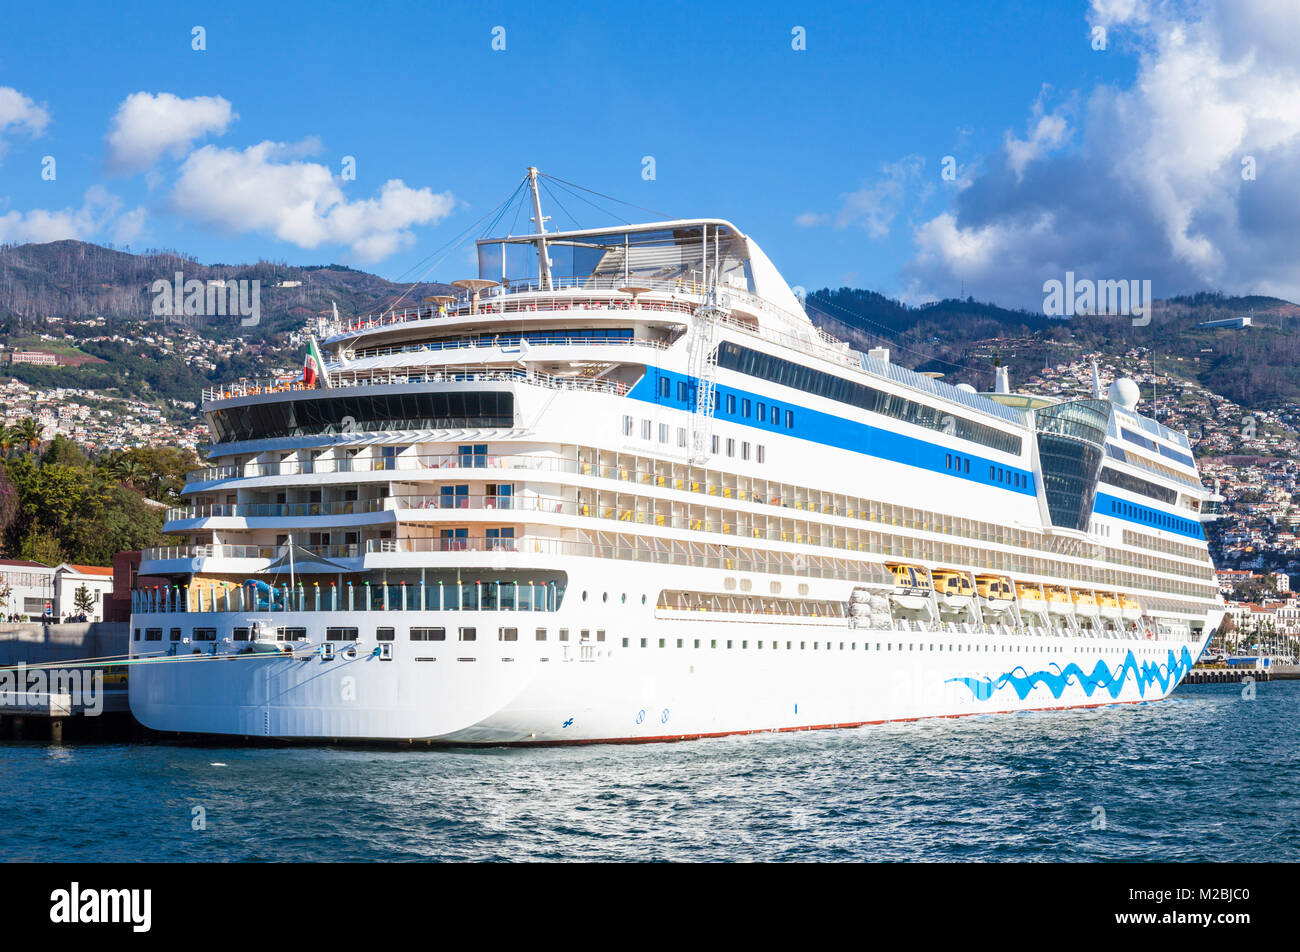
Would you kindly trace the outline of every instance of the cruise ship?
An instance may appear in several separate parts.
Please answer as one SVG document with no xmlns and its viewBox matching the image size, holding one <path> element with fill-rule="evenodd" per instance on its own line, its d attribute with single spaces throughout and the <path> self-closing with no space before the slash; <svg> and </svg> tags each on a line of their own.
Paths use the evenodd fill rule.
<svg viewBox="0 0 1300 952">
<path fill-rule="evenodd" d="M 691 219 L 573 230 L 547 229 L 540 173 L 530 168 L 517 190 L 531 215 L 527 234 L 477 239 L 478 277 L 454 282 L 458 293 L 320 323 L 301 379 L 236 382 L 206 391 L 201 409 L 213 435 L 206 468 L 192 474 L 164 529 L 178 544 L 144 552 L 133 597 L 130 702 L 135 718 L 156 731 L 289 740 L 479 745 L 657 741 L 1159 700 L 1174 691 L 1224 616 L 1203 529 L 1215 498 L 1201 483 L 1187 437 L 1138 412 L 1139 390 L 1131 380 L 1094 381 L 1090 397 L 1063 399 L 1014 392 L 1003 370 L 987 394 L 900 367 L 882 347 L 863 354 L 819 330 L 756 241 L 725 219 Z"/>
</svg>

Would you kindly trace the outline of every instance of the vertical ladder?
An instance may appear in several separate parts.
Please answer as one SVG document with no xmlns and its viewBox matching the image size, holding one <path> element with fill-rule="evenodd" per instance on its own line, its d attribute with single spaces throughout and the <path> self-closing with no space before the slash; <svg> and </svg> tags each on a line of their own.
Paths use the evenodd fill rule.
<svg viewBox="0 0 1300 952">
<path fill-rule="evenodd" d="M 725 308 L 720 305 L 716 286 L 709 289 L 704 302 L 694 311 L 689 348 L 689 373 L 696 382 L 695 408 L 691 421 L 691 462 L 698 464 L 706 464 L 712 453 L 712 425 L 715 408 L 715 386 L 717 359 L 715 340 L 717 323 L 726 313 Z"/>
</svg>

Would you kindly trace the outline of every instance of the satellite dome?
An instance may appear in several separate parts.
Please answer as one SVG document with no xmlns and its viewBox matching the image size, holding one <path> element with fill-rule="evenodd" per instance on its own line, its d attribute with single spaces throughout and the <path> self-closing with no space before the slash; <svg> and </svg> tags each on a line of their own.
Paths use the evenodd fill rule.
<svg viewBox="0 0 1300 952">
<path fill-rule="evenodd" d="M 977 392 L 975 387 L 974 387 L 968 383 L 960 383 L 956 385 L 956 389 L 964 392 L 973 393 Z"/>
<path fill-rule="evenodd" d="M 1140 398 L 1140 389 L 1137 383 L 1130 378 L 1119 378 L 1112 382 L 1108 389 L 1108 395 L 1111 402 L 1130 410 L 1135 408 Z"/>
</svg>

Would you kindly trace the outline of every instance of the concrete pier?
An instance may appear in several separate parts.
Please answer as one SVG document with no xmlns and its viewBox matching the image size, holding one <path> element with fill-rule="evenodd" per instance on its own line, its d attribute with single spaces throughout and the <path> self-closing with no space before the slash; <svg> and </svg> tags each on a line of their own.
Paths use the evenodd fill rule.
<svg viewBox="0 0 1300 952">
<path fill-rule="evenodd" d="M 123 657 L 129 653 L 129 626 L 125 623 L 84 623 L 62 624 L 22 623 L 0 625 L 0 669 L 13 669 L 21 665 L 24 675 L 30 675 L 35 666 L 54 665 L 60 674 L 76 674 L 76 683 L 88 683 L 97 673 L 103 680 L 93 708 L 88 706 L 86 697 L 72 693 L 46 668 L 46 684 L 43 690 L 29 690 L 31 682 L 17 688 L 24 693 L 11 697 L 0 697 L 0 738 L 12 740 L 47 740 L 58 745 L 68 739 L 129 737 L 134 721 L 129 711 L 127 691 L 128 666 L 83 668 L 76 663 L 90 658 L 105 659 Z"/>
</svg>

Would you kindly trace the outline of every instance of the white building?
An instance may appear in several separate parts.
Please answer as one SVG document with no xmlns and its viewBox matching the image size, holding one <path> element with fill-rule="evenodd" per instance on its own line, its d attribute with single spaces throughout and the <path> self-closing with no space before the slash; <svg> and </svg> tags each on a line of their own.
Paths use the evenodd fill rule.
<svg viewBox="0 0 1300 952">
<path fill-rule="evenodd" d="M 15 614 L 39 618 L 46 610 L 47 606 L 52 610 L 54 598 L 54 569 L 41 563 L 28 560 L 0 560 L 0 617 L 6 618 Z"/>
<path fill-rule="evenodd" d="M 59 618 L 82 613 L 76 603 L 76 593 L 83 585 L 94 600 L 91 608 L 84 613 L 88 621 L 103 621 L 105 602 L 112 594 L 114 585 L 113 568 L 63 563 L 54 570 L 55 613 Z"/>
</svg>

